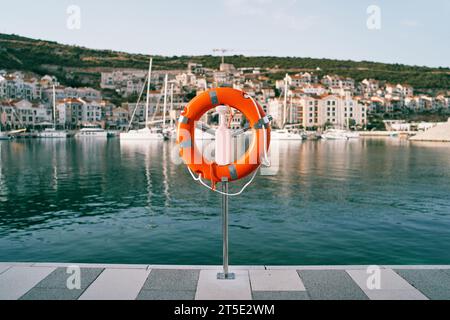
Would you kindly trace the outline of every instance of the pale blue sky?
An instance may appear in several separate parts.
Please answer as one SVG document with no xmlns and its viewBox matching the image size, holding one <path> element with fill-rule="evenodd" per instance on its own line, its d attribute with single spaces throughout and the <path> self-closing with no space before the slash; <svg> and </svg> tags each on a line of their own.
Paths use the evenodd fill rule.
<svg viewBox="0 0 450 320">
<path fill-rule="evenodd" d="M 450 66 L 450 0 L 409 1 L 405 0 L 350 0 L 346 1 L 330 0 L 319 1 L 289 0 L 151 0 L 108 1 L 104 0 L 49 0 L 31 1 L 4 1 L 0 8 L 0 32 L 9 33 L 102 49 L 112 49 L 135 53 L 145 53 L 169 55 L 212 54 L 212 48 L 233 49 L 235 54 L 290 56 L 363 60 L 433 66 Z M 69 5 L 78 5 L 81 9 L 81 30 L 69 30 L 66 26 L 67 17 L 66 10 Z M 366 11 L 369 5 L 378 5 L 381 9 L 381 30 L 369 30 L 366 25 L 368 15 Z"/>
</svg>

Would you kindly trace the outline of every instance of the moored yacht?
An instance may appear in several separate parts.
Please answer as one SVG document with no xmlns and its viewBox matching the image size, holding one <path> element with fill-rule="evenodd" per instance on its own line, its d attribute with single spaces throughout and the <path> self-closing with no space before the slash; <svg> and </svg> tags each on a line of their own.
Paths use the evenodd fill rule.
<svg viewBox="0 0 450 320">
<path fill-rule="evenodd" d="M 151 128 L 145 127 L 145 128 L 137 130 L 131 130 L 125 133 L 121 133 L 120 135 L 120 139 L 123 140 L 164 140 L 169 139 L 167 135 L 162 129 L 158 128 Z"/>
<path fill-rule="evenodd" d="M 53 121 L 53 127 L 51 128 L 47 128 L 42 132 L 38 133 L 37 136 L 39 138 L 66 139 L 69 135 L 68 131 L 64 130 L 57 130 L 56 121 L 56 99 L 55 86 L 53 86 L 53 111 L 52 115 Z"/>
<path fill-rule="evenodd" d="M 281 129 L 276 129 L 272 130 L 271 135 L 271 140 L 276 141 L 301 141 L 305 140 L 305 136 L 301 130 L 297 129 L 301 124 L 287 124 L 289 118 L 289 122 L 293 122 L 292 115 L 293 110 L 292 103 L 292 94 L 290 97 L 290 106 L 288 106 L 289 92 L 288 77 L 287 73 L 284 82 L 284 87 L 283 94 L 284 98 L 283 105 L 282 116 Z"/>
<path fill-rule="evenodd" d="M 148 116 L 149 112 L 150 96 L 151 80 L 153 59 L 151 57 L 150 60 L 148 74 L 146 81 L 144 84 L 137 102 L 136 104 L 136 108 L 132 116 L 130 121 L 129 130 L 120 134 L 120 140 L 158 140 L 162 141 L 168 139 L 168 134 L 162 130 L 164 129 L 155 127 L 149 128 L 149 121 Z M 144 128 L 135 130 L 130 130 L 133 121 L 141 98 L 145 88 L 146 83 L 147 85 L 147 89 L 145 111 L 145 124 Z M 167 85 L 167 79 L 166 82 Z"/>
<path fill-rule="evenodd" d="M 271 140 L 276 141 L 288 141 L 286 140 L 294 141 L 292 140 L 299 141 L 303 141 L 305 137 L 302 133 L 294 130 L 280 129 L 282 130 L 273 130 L 271 133 Z"/>
<path fill-rule="evenodd" d="M 349 138 L 346 130 L 334 129 L 329 129 L 322 134 L 321 138 L 325 140 L 348 140 Z"/>
<path fill-rule="evenodd" d="M 68 131 L 64 130 L 58 130 L 54 128 L 46 128 L 45 130 L 39 133 L 38 133 L 37 137 L 40 138 L 46 138 L 63 139 L 67 138 L 69 135 Z"/>
<path fill-rule="evenodd" d="M 107 131 L 97 126 L 91 125 L 90 125 L 83 128 L 78 132 L 76 133 L 75 138 L 107 138 Z"/>
<path fill-rule="evenodd" d="M 353 131 L 347 131 L 347 133 L 346 134 L 349 139 L 359 139 L 360 137 L 360 136 L 359 132 Z"/>
</svg>

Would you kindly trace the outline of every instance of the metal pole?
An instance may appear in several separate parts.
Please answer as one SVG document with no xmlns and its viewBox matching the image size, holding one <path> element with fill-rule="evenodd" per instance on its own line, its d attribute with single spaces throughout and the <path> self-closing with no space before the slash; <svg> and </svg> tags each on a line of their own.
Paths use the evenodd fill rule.
<svg viewBox="0 0 450 320">
<path fill-rule="evenodd" d="M 230 280 L 235 279 L 235 274 L 229 272 L 228 248 L 228 215 L 229 211 L 228 202 L 228 187 L 229 181 L 222 181 L 222 192 L 224 193 L 222 196 L 222 211 L 223 225 L 222 229 L 223 233 L 223 273 L 218 274 L 217 278 L 223 280 Z"/>
</svg>

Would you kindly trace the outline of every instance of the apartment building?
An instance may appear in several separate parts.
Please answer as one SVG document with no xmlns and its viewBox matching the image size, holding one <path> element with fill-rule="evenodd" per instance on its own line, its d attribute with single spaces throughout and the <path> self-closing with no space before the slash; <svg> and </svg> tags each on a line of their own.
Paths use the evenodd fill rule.
<svg viewBox="0 0 450 320">
<path fill-rule="evenodd" d="M 78 98 L 67 98 L 57 102 L 56 110 L 57 108 L 56 116 L 57 124 L 60 125 L 71 128 L 79 128 L 85 125 L 90 124 L 101 124 L 104 118 L 102 116 L 103 112 L 102 108 L 102 104 L 96 101 L 85 100 Z"/>
<path fill-rule="evenodd" d="M 321 97 L 305 96 L 300 98 L 298 112 L 299 110 L 299 123 L 304 127 L 321 127 L 326 125 L 330 125 L 336 127 L 346 127 L 348 123 L 355 122 L 356 125 L 362 126 L 367 123 L 367 107 L 351 96 L 346 96 L 326 95 Z"/>
<path fill-rule="evenodd" d="M 86 87 L 84 88 L 73 88 L 69 87 L 57 86 L 55 89 L 56 100 L 73 99 L 81 99 L 94 100 L 98 101 L 102 100 L 102 96 L 101 92 L 95 89 Z M 43 90 L 43 98 L 47 101 L 53 101 L 53 88 L 51 87 Z"/>
<path fill-rule="evenodd" d="M 37 100 L 41 99 L 42 95 L 42 91 L 41 86 L 39 80 L 33 77 L 26 76 L 20 72 L 16 72 L 12 74 L 6 74 L 0 77 L 0 99 L 25 99 L 31 101 Z"/>
</svg>

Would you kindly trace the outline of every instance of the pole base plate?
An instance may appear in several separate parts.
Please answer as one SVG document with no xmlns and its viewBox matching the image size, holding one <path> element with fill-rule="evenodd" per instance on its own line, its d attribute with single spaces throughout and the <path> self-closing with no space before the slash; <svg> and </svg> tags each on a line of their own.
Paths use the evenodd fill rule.
<svg viewBox="0 0 450 320">
<path fill-rule="evenodd" d="M 227 273 L 229 274 L 222 273 L 218 273 L 217 275 L 217 279 L 220 280 L 235 280 L 235 278 L 236 278 L 234 273 Z"/>
</svg>

